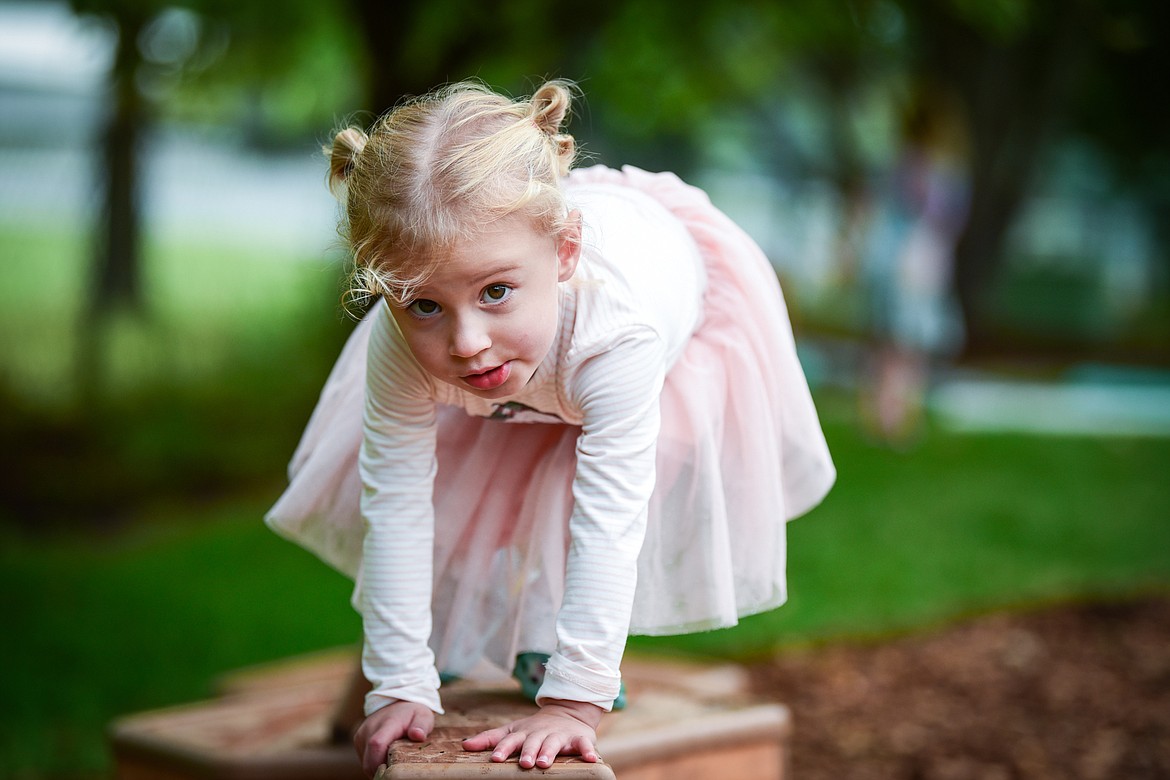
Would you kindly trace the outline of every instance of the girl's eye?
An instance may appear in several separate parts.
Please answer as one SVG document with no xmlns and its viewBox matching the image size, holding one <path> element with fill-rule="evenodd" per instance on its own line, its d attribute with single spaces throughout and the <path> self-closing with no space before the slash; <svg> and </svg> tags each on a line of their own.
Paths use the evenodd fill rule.
<svg viewBox="0 0 1170 780">
<path fill-rule="evenodd" d="M 419 299 L 410 303 L 407 307 L 408 311 L 416 316 L 425 318 L 432 316 L 438 312 L 440 308 L 436 302 L 428 299 Z"/>
<path fill-rule="evenodd" d="M 482 300 L 486 303 L 500 303 L 506 300 L 511 295 L 513 288 L 503 284 L 495 284 L 484 289 L 482 296 Z"/>
</svg>

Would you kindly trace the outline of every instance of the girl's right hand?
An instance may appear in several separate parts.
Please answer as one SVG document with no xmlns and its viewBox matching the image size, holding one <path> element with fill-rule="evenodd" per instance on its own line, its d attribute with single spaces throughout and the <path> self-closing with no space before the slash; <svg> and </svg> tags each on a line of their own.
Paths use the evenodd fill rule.
<svg viewBox="0 0 1170 780">
<path fill-rule="evenodd" d="M 372 779 L 380 766 L 386 763 L 389 747 L 392 742 L 405 736 L 415 742 L 424 741 L 434 727 L 434 712 L 426 706 L 413 702 L 398 700 L 376 711 L 367 717 L 354 733 L 354 744 L 366 775 Z"/>
</svg>

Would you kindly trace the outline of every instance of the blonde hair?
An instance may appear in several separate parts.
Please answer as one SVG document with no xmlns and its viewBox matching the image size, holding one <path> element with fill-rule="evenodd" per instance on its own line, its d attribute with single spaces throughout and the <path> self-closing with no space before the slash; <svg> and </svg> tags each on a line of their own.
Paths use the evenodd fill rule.
<svg viewBox="0 0 1170 780">
<path fill-rule="evenodd" d="M 559 130 L 570 109 L 572 84 L 553 80 L 537 89 L 530 100 L 510 100 L 475 82 L 455 83 L 404 103 L 377 120 L 367 133 L 351 126 L 339 131 L 325 151 L 329 158 L 329 187 L 344 205 L 341 232 L 352 254 L 354 267 L 348 285 L 347 300 L 361 302 L 380 295 L 402 304 L 430 274 L 444 251 L 470 239 L 489 222 L 520 212 L 531 217 L 536 230 L 553 233 L 562 226 L 568 210 L 558 181 L 569 172 L 575 155 L 574 139 Z"/>
</svg>

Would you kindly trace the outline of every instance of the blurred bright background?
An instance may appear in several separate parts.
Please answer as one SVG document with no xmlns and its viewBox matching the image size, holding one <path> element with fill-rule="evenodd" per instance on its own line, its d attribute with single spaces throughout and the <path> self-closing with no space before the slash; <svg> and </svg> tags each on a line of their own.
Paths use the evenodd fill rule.
<svg viewBox="0 0 1170 780">
<path fill-rule="evenodd" d="M 571 125 L 591 162 L 673 171 L 703 188 L 765 248 L 780 277 L 841 478 L 824 505 L 790 527 L 790 604 L 728 632 L 633 643 L 634 650 L 748 659 L 803 643 L 908 631 L 980 612 L 1045 602 L 1170 589 L 1170 117 L 1149 76 L 1169 71 L 1170 5 L 1152 0 L 939 0 L 798 0 L 782 3 L 629 2 L 294 0 L 277 5 L 219 0 L 0 3 L 0 613 L 0 776 L 102 775 L 111 765 L 102 729 L 115 715 L 206 697 L 217 674 L 244 665 L 358 641 L 347 581 L 263 527 L 260 518 L 284 486 L 284 468 L 350 322 L 338 307 L 344 266 L 320 146 L 343 121 L 367 121 L 403 96 L 470 76 L 519 96 L 553 75 L 576 80 L 583 94 Z"/>
</svg>

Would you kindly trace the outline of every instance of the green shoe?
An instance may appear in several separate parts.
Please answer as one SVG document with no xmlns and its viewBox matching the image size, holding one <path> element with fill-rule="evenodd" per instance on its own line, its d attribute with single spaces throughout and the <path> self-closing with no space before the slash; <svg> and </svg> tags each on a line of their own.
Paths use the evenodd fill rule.
<svg viewBox="0 0 1170 780">
<path fill-rule="evenodd" d="M 623 680 L 621 684 L 619 693 L 612 705 L 612 711 L 617 711 L 624 710 L 627 705 L 627 694 L 626 687 Z"/>
<path fill-rule="evenodd" d="M 522 694 L 529 699 L 535 701 L 536 695 L 544 680 L 545 668 L 550 656 L 543 653 L 529 652 L 517 655 L 512 676 L 520 682 Z M 618 697 L 613 701 L 612 710 L 617 711 L 625 709 L 627 705 L 626 685 L 622 681 Z"/>
<path fill-rule="evenodd" d="M 544 680 L 545 666 L 551 656 L 547 654 L 536 652 L 525 652 L 517 655 L 515 665 L 511 675 L 520 682 L 522 695 L 535 702 L 537 693 Z"/>
</svg>

